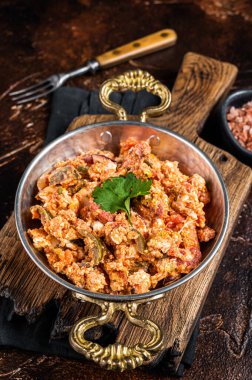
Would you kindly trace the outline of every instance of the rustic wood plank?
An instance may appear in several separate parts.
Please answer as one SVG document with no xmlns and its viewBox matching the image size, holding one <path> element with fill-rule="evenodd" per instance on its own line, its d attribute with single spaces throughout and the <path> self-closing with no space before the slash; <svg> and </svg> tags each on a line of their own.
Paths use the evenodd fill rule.
<svg viewBox="0 0 252 380">
<path fill-rule="evenodd" d="M 16 228 L 14 215 L 12 215 L 0 232 L 0 294 L 11 298 L 14 302 L 14 306 L 17 313 L 22 315 L 24 314 L 29 315 L 30 320 L 34 318 L 36 314 L 39 314 L 45 304 L 54 298 L 57 299 L 62 297 L 66 291 L 63 287 L 59 286 L 41 271 L 37 267 L 33 261 L 29 257 L 23 248 L 19 239 Z"/>
<path fill-rule="evenodd" d="M 251 172 L 249 168 L 239 162 L 230 155 L 202 140 L 197 133 L 201 128 L 211 109 L 218 100 L 231 86 L 235 78 L 237 71 L 235 66 L 191 53 L 188 53 L 185 57 L 177 79 L 172 92 L 172 105 L 168 112 L 160 118 L 149 120 L 151 123 L 174 130 L 182 134 L 194 142 L 209 155 L 221 172 L 229 192 L 230 204 L 230 221 L 224 244 L 210 264 L 197 276 L 192 280 L 167 294 L 166 298 L 146 306 L 140 306 L 140 313 L 146 317 L 150 317 L 164 328 L 166 348 L 171 347 L 176 342 L 181 353 L 186 346 L 196 319 L 201 309 L 221 260 L 231 232 L 250 186 Z M 81 316 L 95 312 L 95 307 L 87 303 L 81 305 L 72 300 L 69 292 L 48 278 L 36 267 L 23 250 L 18 238 L 12 216 L 0 233 L 0 289 L 1 293 L 14 299 L 17 312 L 21 314 L 29 314 L 34 317 L 49 300 L 56 298 L 60 301 L 60 309 L 54 332 L 58 334 L 68 330 L 70 325 Z M 148 338 L 148 334 L 137 328 L 133 328 L 120 315 L 115 317 L 115 324 L 120 326 L 120 330 L 117 340 L 125 341 L 129 344 L 133 344 L 140 340 L 144 343 Z M 109 115 L 86 115 L 76 119 L 71 125 L 70 129 L 97 122 L 114 119 Z M 224 163 L 220 158 L 223 154 L 228 158 Z M 248 180 L 244 183 L 243 178 Z"/>
<path fill-rule="evenodd" d="M 185 136 L 201 148 L 212 160 L 221 172 L 229 193 L 230 207 L 230 221 L 228 230 L 221 249 L 209 265 L 197 276 L 187 283 L 168 293 L 165 298 L 149 305 L 140 307 L 140 314 L 146 318 L 150 317 L 163 327 L 165 334 L 165 345 L 167 349 L 175 344 L 178 350 L 183 352 L 189 339 L 195 323 L 206 298 L 216 272 L 223 256 L 237 217 L 250 188 L 251 170 L 239 162 L 229 154 L 203 141 L 198 135 L 201 131 L 203 125 L 211 110 L 221 96 L 225 94 L 231 86 L 237 74 L 237 68 L 232 65 L 192 53 L 187 53 L 184 59 L 172 92 L 172 101 L 171 106 L 167 113 L 158 119 L 151 119 L 149 122 L 175 131 Z M 131 328 L 127 320 L 122 320 L 117 341 L 122 341 L 134 345 L 139 338 L 143 343 L 149 339 L 148 332 L 144 332 L 137 328 Z M 111 120 L 109 115 L 83 115 L 72 122 L 69 129 L 73 130 L 84 125 Z M 247 178 L 246 183 L 241 185 L 241 179 Z M 130 117 L 133 121 L 137 117 Z M 181 358 L 177 358 L 178 365 Z M 223 162 L 223 155 L 226 156 Z"/>
</svg>

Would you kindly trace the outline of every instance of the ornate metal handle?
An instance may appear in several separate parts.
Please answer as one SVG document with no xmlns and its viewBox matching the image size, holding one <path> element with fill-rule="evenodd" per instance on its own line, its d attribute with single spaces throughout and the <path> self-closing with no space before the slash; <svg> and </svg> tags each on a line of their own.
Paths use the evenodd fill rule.
<svg viewBox="0 0 252 380">
<path fill-rule="evenodd" d="M 74 294 L 78 298 L 94 302 L 101 307 L 101 314 L 98 316 L 88 316 L 78 321 L 72 328 L 70 332 L 69 339 L 71 346 L 78 352 L 84 355 L 87 359 L 91 359 L 95 362 L 109 370 L 118 370 L 122 372 L 127 369 L 132 369 L 142 365 L 144 361 L 149 359 L 156 353 L 162 349 L 163 337 L 161 330 L 154 322 L 136 316 L 138 304 L 134 303 L 121 303 L 107 302 L 90 299 L 79 294 Z M 104 348 L 98 344 L 89 341 L 84 338 L 84 333 L 88 330 L 93 327 L 102 325 L 111 321 L 113 315 L 116 310 L 122 310 L 125 314 L 128 320 L 133 324 L 148 330 L 152 333 L 152 339 L 146 344 L 137 344 L 132 347 L 129 347 L 119 343 L 112 344 Z"/>
<path fill-rule="evenodd" d="M 112 79 L 105 81 L 102 85 L 99 92 L 100 100 L 104 107 L 111 112 L 115 113 L 120 120 L 127 120 L 127 115 L 125 109 L 119 105 L 115 103 L 110 100 L 110 96 L 113 91 L 122 91 L 131 90 L 135 92 L 140 91 L 144 89 L 151 93 L 160 97 L 161 101 L 160 105 L 156 106 L 149 107 L 144 110 L 140 116 L 140 121 L 145 122 L 147 117 L 154 117 L 159 116 L 164 113 L 169 106 L 171 101 L 171 94 L 167 87 L 162 84 L 151 75 L 147 72 L 140 70 L 133 70 L 124 73 Z"/>
</svg>

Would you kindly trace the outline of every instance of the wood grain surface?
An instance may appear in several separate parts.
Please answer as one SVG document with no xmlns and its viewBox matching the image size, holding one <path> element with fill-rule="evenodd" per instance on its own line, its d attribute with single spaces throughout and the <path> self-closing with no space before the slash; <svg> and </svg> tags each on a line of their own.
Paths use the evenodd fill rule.
<svg viewBox="0 0 252 380">
<path fill-rule="evenodd" d="M 49 112 L 48 98 L 21 108 L 11 104 L 7 96 L 10 89 L 32 83 L 37 78 L 42 78 L 54 72 L 68 70 L 79 65 L 87 59 L 109 49 L 163 28 L 174 28 L 179 36 L 175 47 L 146 58 L 142 58 L 92 76 L 77 78 L 68 84 L 94 89 L 107 78 L 133 67 L 138 67 L 149 71 L 169 86 L 173 84 L 180 63 L 184 54 L 190 50 L 239 65 L 238 78 L 231 89 L 240 89 L 252 86 L 251 73 L 251 43 L 248 37 L 252 32 L 252 7 L 246 0 L 228 1 L 221 3 L 211 1 L 134 1 L 126 2 L 119 0 L 115 6 L 113 1 L 100 2 L 89 0 L 63 1 L 57 2 L 37 1 L 35 6 L 31 0 L 5 0 L 0 4 L 1 56 L 0 106 L 1 140 L 0 170 L 3 179 L 0 183 L 1 201 L 1 225 L 11 214 L 16 187 L 22 172 L 33 156 L 40 150 L 43 143 Z M 251 200 L 251 194 L 244 206 L 224 258 L 203 309 L 195 361 L 192 369 L 185 374 L 185 380 L 200 379 L 231 380 L 250 379 L 251 371 L 252 344 L 249 338 L 251 333 Z M 2 347 L 0 351 L 0 374 L 2 379 L 60 379 L 64 377 L 71 379 L 119 379 L 119 375 L 104 372 L 89 362 L 79 362 Z M 73 305 L 69 296 L 51 287 L 41 272 L 40 278 L 51 297 L 65 298 L 56 325 L 56 333 L 62 331 L 61 322 L 70 321 L 84 313 L 78 304 Z M 16 273 L 11 261 L 6 257 L 6 262 L 13 276 L 13 281 L 7 275 L 1 277 L 7 285 L 11 284 L 12 294 L 6 285 L 2 289 L 5 296 L 20 297 L 20 283 L 15 281 Z M 229 181 L 240 172 L 240 166 L 236 167 L 231 157 L 225 153 L 225 157 L 218 151 L 213 157 L 221 170 L 230 169 Z M 124 374 L 124 379 L 169 379 L 165 374 L 138 370 Z M 215 144 L 221 144 L 217 127 L 210 116 L 202 133 Z M 21 269 L 25 268 L 26 256 L 15 243 L 15 230 L 10 228 L 4 244 L 14 246 L 16 254 L 24 259 Z M 23 309 L 24 313 L 31 311 L 30 318 L 34 319 L 41 305 L 30 289 L 34 301 Z M 204 143 L 195 133 L 193 139 L 204 147 Z M 234 187 L 233 199 L 238 200 L 239 196 Z M 245 175 L 241 182 L 247 183 L 249 177 Z M 17 304 L 17 309 L 21 311 L 21 304 Z M 31 275 L 26 282 L 34 280 Z M 202 124 L 197 126 L 201 130 Z"/>
<path fill-rule="evenodd" d="M 232 65 L 192 53 L 187 53 L 184 59 L 172 91 L 172 103 L 167 113 L 161 117 L 147 120 L 151 123 L 176 131 L 195 143 L 209 156 L 221 173 L 228 190 L 230 205 L 230 223 L 221 249 L 208 266 L 197 276 L 187 283 L 169 292 L 164 299 L 152 303 L 147 307 L 142 305 L 140 314 L 146 318 L 151 318 L 162 327 L 165 335 L 165 347 L 168 348 L 176 345 L 177 350 L 183 353 L 189 339 L 196 320 L 202 307 L 223 255 L 241 208 L 250 188 L 252 173 L 250 169 L 225 152 L 207 143 L 198 136 L 209 113 L 220 97 L 230 88 L 237 74 L 237 68 Z M 116 341 L 126 341 L 130 345 L 136 344 L 137 340 L 148 341 L 148 333 L 135 328 L 131 328 L 129 322 L 123 320 L 120 325 L 120 332 Z M 81 126 L 112 119 L 110 115 L 84 115 L 77 118 L 70 124 L 71 131 Z M 243 178 L 248 178 L 247 182 L 243 184 Z M 178 364 L 181 356 L 177 360 Z"/>
</svg>

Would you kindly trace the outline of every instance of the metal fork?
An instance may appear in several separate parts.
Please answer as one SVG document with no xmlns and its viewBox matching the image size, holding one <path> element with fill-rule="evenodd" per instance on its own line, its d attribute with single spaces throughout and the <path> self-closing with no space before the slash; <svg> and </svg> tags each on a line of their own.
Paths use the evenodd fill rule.
<svg viewBox="0 0 252 380">
<path fill-rule="evenodd" d="M 53 75 L 42 81 L 36 84 L 20 90 L 8 93 L 12 99 L 12 100 L 18 104 L 23 104 L 48 95 L 63 85 L 68 79 L 88 73 L 94 73 L 103 68 L 107 68 L 134 58 L 146 55 L 173 45 L 176 44 L 177 36 L 174 30 L 170 29 L 165 29 L 144 37 L 115 49 L 109 51 L 96 57 L 96 58 L 86 62 L 85 66 L 79 68 L 67 73 L 61 73 Z"/>
</svg>

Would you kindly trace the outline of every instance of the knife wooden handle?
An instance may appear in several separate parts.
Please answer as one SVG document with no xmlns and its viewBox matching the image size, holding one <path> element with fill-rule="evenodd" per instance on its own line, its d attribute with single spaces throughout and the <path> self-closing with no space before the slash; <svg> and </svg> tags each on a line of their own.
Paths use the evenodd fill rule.
<svg viewBox="0 0 252 380">
<path fill-rule="evenodd" d="M 101 68 L 106 68 L 111 67 L 119 63 L 125 62 L 125 61 L 152 53 L 156 51 L 164 49 L 175 44 L 177 39 L 177 35 L 175 31 L 171 29 L 164 29 L 160 31 L 152 34 L 151 34 L 139 39 L 117 48 L 100 55 L 95 58 L 99 63 Z"/>
</svg>

